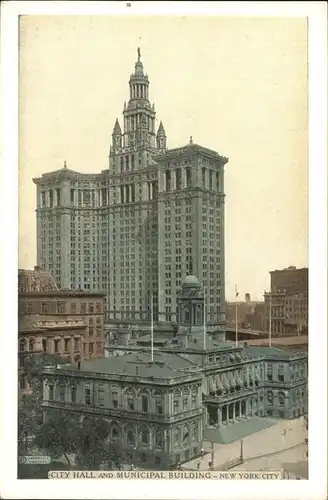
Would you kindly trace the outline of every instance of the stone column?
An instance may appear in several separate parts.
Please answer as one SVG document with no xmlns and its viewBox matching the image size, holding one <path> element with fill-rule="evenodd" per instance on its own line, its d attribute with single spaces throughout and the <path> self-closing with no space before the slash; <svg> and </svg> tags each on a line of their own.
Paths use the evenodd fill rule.
<svg viewBox="0 0 328 500">
<path fill-rule="evenodd" d="M 218 407 L 218 426 L 221 427 L 222 427 L 222 411 L 220 407 Z"/>
<path fill-rule="evenodd" d="M 241 416 L 244 417 L 245 415 L 246 419 L 249 413 L 249 401 L 247 398 L 245 401 L 245 414 L 244 416 L 241 412 Z M 242 408 L 242 403 L 241 405 L 241 410 Z"/>
<path fill-rule="evenodd" d="M 185 168 L 181 168 L 181 181 L 182 187 L 181 185 L 182 189 L 183 189 L 187 187 L 186 176 L 186 170 Z"/>
<path fill-rule="evenodd" d="M 207 168 L 205 168 L 205 186 L 204 186 L 207 190 L 209 187 L 209 172 Z"/>
<path fill-rule="evenodd" d="M 204 417 L 205 420 L 204 425 L 208 425 L 208 411 L 207 406 L 205 406 Z M 173 414 L 173 411 L 172 412 Z"/>
<path fill-rule="evenodd" d="M 49 338 L 48 340 L 49 344 L 49 353 L 54 353 L 54 340 L 53 338 Z"/>
<path fill-rule="evenodd" d="M 166 173 L 164 171 L 160 171 L 159 176 L 159 192 L 165 192 L 166 190 Z"/>
<path fill-rule="evenodd" d="M 232 404 L 233 408 L 233 422 L 237 421 L 236 420 L 236 414 L 235 407 L 236 403 L 234 403 Z"/>
<path fill-rule="evenodd" d="M 235 410 L 236 416 L 236 420 L 240 421 L 241 419 L 241 408 L 240 401 L 237 401 L 235 404 Z M 237 410 L 238 408 L 238 412 Z M 237 415 L 238 413 L 238 417 Z"/>
<path fill-rule="evenodd" d="M 68 381 L 65 384 L 65 390 L 64 401 L 65 403 L 69 403 L 70 401 L 70 385 Z"/>
<path fill-rule="evenodd" d="M 176 170 L 172 170 L 170 171 L 171 173 L 171 189 L 172 191 L 176 190 Z"/>
<path fill-rule="evenodd" d="M 147 182 L 143 182 L 142 185 L 142 200 L 144 201 L 148 200 L 148 187 Z"/>
</svg>

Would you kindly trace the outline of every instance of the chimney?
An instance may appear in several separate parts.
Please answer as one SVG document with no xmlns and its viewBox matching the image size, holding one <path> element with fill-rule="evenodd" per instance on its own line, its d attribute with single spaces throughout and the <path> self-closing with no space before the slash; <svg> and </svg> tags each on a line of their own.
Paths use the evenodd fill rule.
<svg viewBox="0 0 328 500">
<path fill-rule="evenodd" d="M 246 293 L 245 296 L 245 302 L 248 303 L 251 301 L 251 297 L 250 293 Z"/>
</svg>

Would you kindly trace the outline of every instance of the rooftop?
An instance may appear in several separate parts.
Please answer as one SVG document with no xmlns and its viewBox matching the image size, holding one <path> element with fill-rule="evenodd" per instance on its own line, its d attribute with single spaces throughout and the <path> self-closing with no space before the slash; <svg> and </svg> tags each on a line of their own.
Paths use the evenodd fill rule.
<svg viewBox="0 0 328 500">
<path fill-rule="evenodd" d="M 196 276 L 191 275 L 187 275 L 189 276 L 186 276 L 182 283 L 182 288 L 201 288 L 201 284 Z"/>
<path fill-rule="evenodd" d="M 82 290 L 60 289 L 62 290 L 38 290 L 26 291 L 20 292 L 20 295 L 24 295 L 34 297 L 32 296 L 53 297 L 57 297 L 55 296 L 62 297 L 105 297 L 106 294 L 101 292 L 97 292 Z"/>
<path fill-rule="evenodd" d="M 289 350 L 281 349 L 277 347 L 261 346 L 248 346 L 244 348 L 246 352 L 254 356 L 264 356 L 268 359 L 276 358 L 289 359 L 295 356 L 300 357 L 303 354 L 298 352 L 294 353 Z"/>
<path fill-rule="evenodd" d="M 153 357 L 153 362 L 151 362 L 151 357 L 149 352 L 136 352 L 131 354 L 116 356 L 85 361 L 81 364 L 80 369 L 75 365 L 70 365 L 64 368 L 69 371 L 118 376 L 129 376 L 153 379 L 180 379 L 184 377 L 193 375 L 200 379 L 201 374 L 196 372 L 193 363 L 183 357 L 174 354 L 154 352 Z"/>
</svg>

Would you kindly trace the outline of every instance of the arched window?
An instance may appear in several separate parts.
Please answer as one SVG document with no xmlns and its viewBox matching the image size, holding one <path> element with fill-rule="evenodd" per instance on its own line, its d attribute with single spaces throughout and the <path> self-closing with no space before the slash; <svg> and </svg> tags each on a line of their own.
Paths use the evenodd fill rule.
<svg viewBox="0 0 328 500">
<path fill-rule="evenodd" d="M 54 398 L 54 387 L 52 383 L 51 382 L 48 386 L 48 400 L 52 401 Z"/>
<path fill-rule="evenodd" d="M 186 389 L 184 389 L 183 394 L 183 410 L 187 410 L 189 406 L 189 391 Z"/>
<path fill-rule="evenodd" d="M 198 426 L 197 422 L 192 422 L 191 427 L 191 429 L 192 441 L 196 441 L 198 437 Z"/>
<path fill-rule="evenodd" d="M 175 428 L 174 433 L 174 444 L 177 445 L 180 443 L 180 427 L 176 427 L 178 428 Z"/>
<path fill-rule="evenodd" d="M 197 325 L 201 325 L 203 323 L 202 314 L 202 309 L 200 304 L 196 304 L 195 307 L 195 322 Z"/>
<path fill-rule="evenodd" d="M 180 402 L 180 393 L 177 391 L 174 392 L 173 401 L 173 411 L 174 413 L 178 413 L 179 412 Z"/>
<path fill-rule="evenodd" d="M 19 350 L 21 351 L 25 351 L 25 339 L 21 338 L 23 339 L 20 339 L 19 344 Z"/>
<path fill-rule="evenodd" d="M 135 440 L 134 431 L 133 433 L 132 429 L 129 429 L 127 433 L 127 441 L 128 445 L 132 446 L 135 444 Z"/>
<path fill-rule="evenodd" d="M 279 393 L 278 398 L 279 402 L 279 406 L 283 407 L 284 405 L 285 407 L 285 397 L 284 393 Z"/>
<path fill-rule="evenodd" d="M 155 435 L 155 444 L 156 448 L 163 449 L 164 444 L 164 440 L 163 431 L 162 429 L 157 429 Z"/>
<path fill-rule="evenodd" d="M 196 387 L 193 387 L 192 390 L 191 400 L 192 408 L 195 408 L 197 405 L 197 396 L 198 392 Z"/>
<path fill-rule="evenodd" d="M 142 394 L 141 397 L 141 408 L 143 413 L 148 413 L 149 407 L 149 402 L 148 395 L 146 394 Z"/>
<path fill-rule="evenodd" d="M 132 390 L 128 390 L 126 394 L 127 409 L 131 411 L 134 411 L 135 407 L 134 403 L 135 399 L 135 396 Z"/>
<path fill-rule="evenodd" d="M 185 425 L 183 428 L 183 444 L 186 445 L 188 444 L 189 438 L 189 428 Z"/>
<path fill-rule="evenodd" d="M 34 351 L 35 345 L 35 341 L 32 337 L 29 342 L 29 349 L 30 351 Z"/>
<path fill-rule="evenodd" d="M 147 428 L 143 428 L 141 432 L 141 442 L 144 444 L 148 444 L 149 442 L 149 430 Z"/>
<path fill-rule="evenodd" d="M 273 402 L 273 395 L 272 391 L 268 391 L 267 394 L 267 402 L 270 404 L 274 403 Z"/>
<path fill-rule="evenodd" d="M 157 395 L 155 398 L 155 402 L 156 414 L 161 415 L 163 414 L 164 410 L 164 400 L 162 395 Z"/>
<path fill-rule="evenodd" d="M 116 425 L 112 427 L 111 434 L 113 441 L 117 441 L 119 437 L 120 432 L 118 426 Z"/>
</svg>

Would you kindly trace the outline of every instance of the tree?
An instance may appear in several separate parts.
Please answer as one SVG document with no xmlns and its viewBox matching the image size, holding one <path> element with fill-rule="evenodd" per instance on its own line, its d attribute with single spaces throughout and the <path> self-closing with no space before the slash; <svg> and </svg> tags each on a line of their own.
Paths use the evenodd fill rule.
<svg viewBox="0 0 328 500">
<path fill-rule="evenodd" d="M 70 468 L 71 464 L 68 454 L 77 452 L 80 440 L 80 426 L 76 417 L 61 410 L 48 412 L 47 417 L 41 426 L 39 426 L 35 434 L 34 443 L 38 448 L 45 449 L 49 453 L 52 458 L 58 458 L 64 456 Z"/>
<path fill-rule="evenodd" d="M 24 395 L 21 400 L 18 409 L 18 446 L 19 452 L 23 452 L 27 453 L 30 443 L 29 438 L 33 436 L 42 423 L 43 417 L 42 405 L 43 395 L 42 372 L 46 366 L 55 366 L 68 363 L 68 361 L 55 354 L 42 353 L 40 354 L 32 354 L 24 358 L 24 367 L 27 379 L 31 390 L 30 394 Z"/>
<path fill-rule="evenodd" d="M 97 417 L 87 417 L 82 421 L 80 431 L 79 440 L 77 448 L 77 461 L 81 467 L 93 470 L 98 470 L 101 464 L 105 462 L 108 463 L 111 458 L 110 447 L 108 443 L 108 438 L 110 430 L 109 423 L 104 419 Z"/>
</svg>

